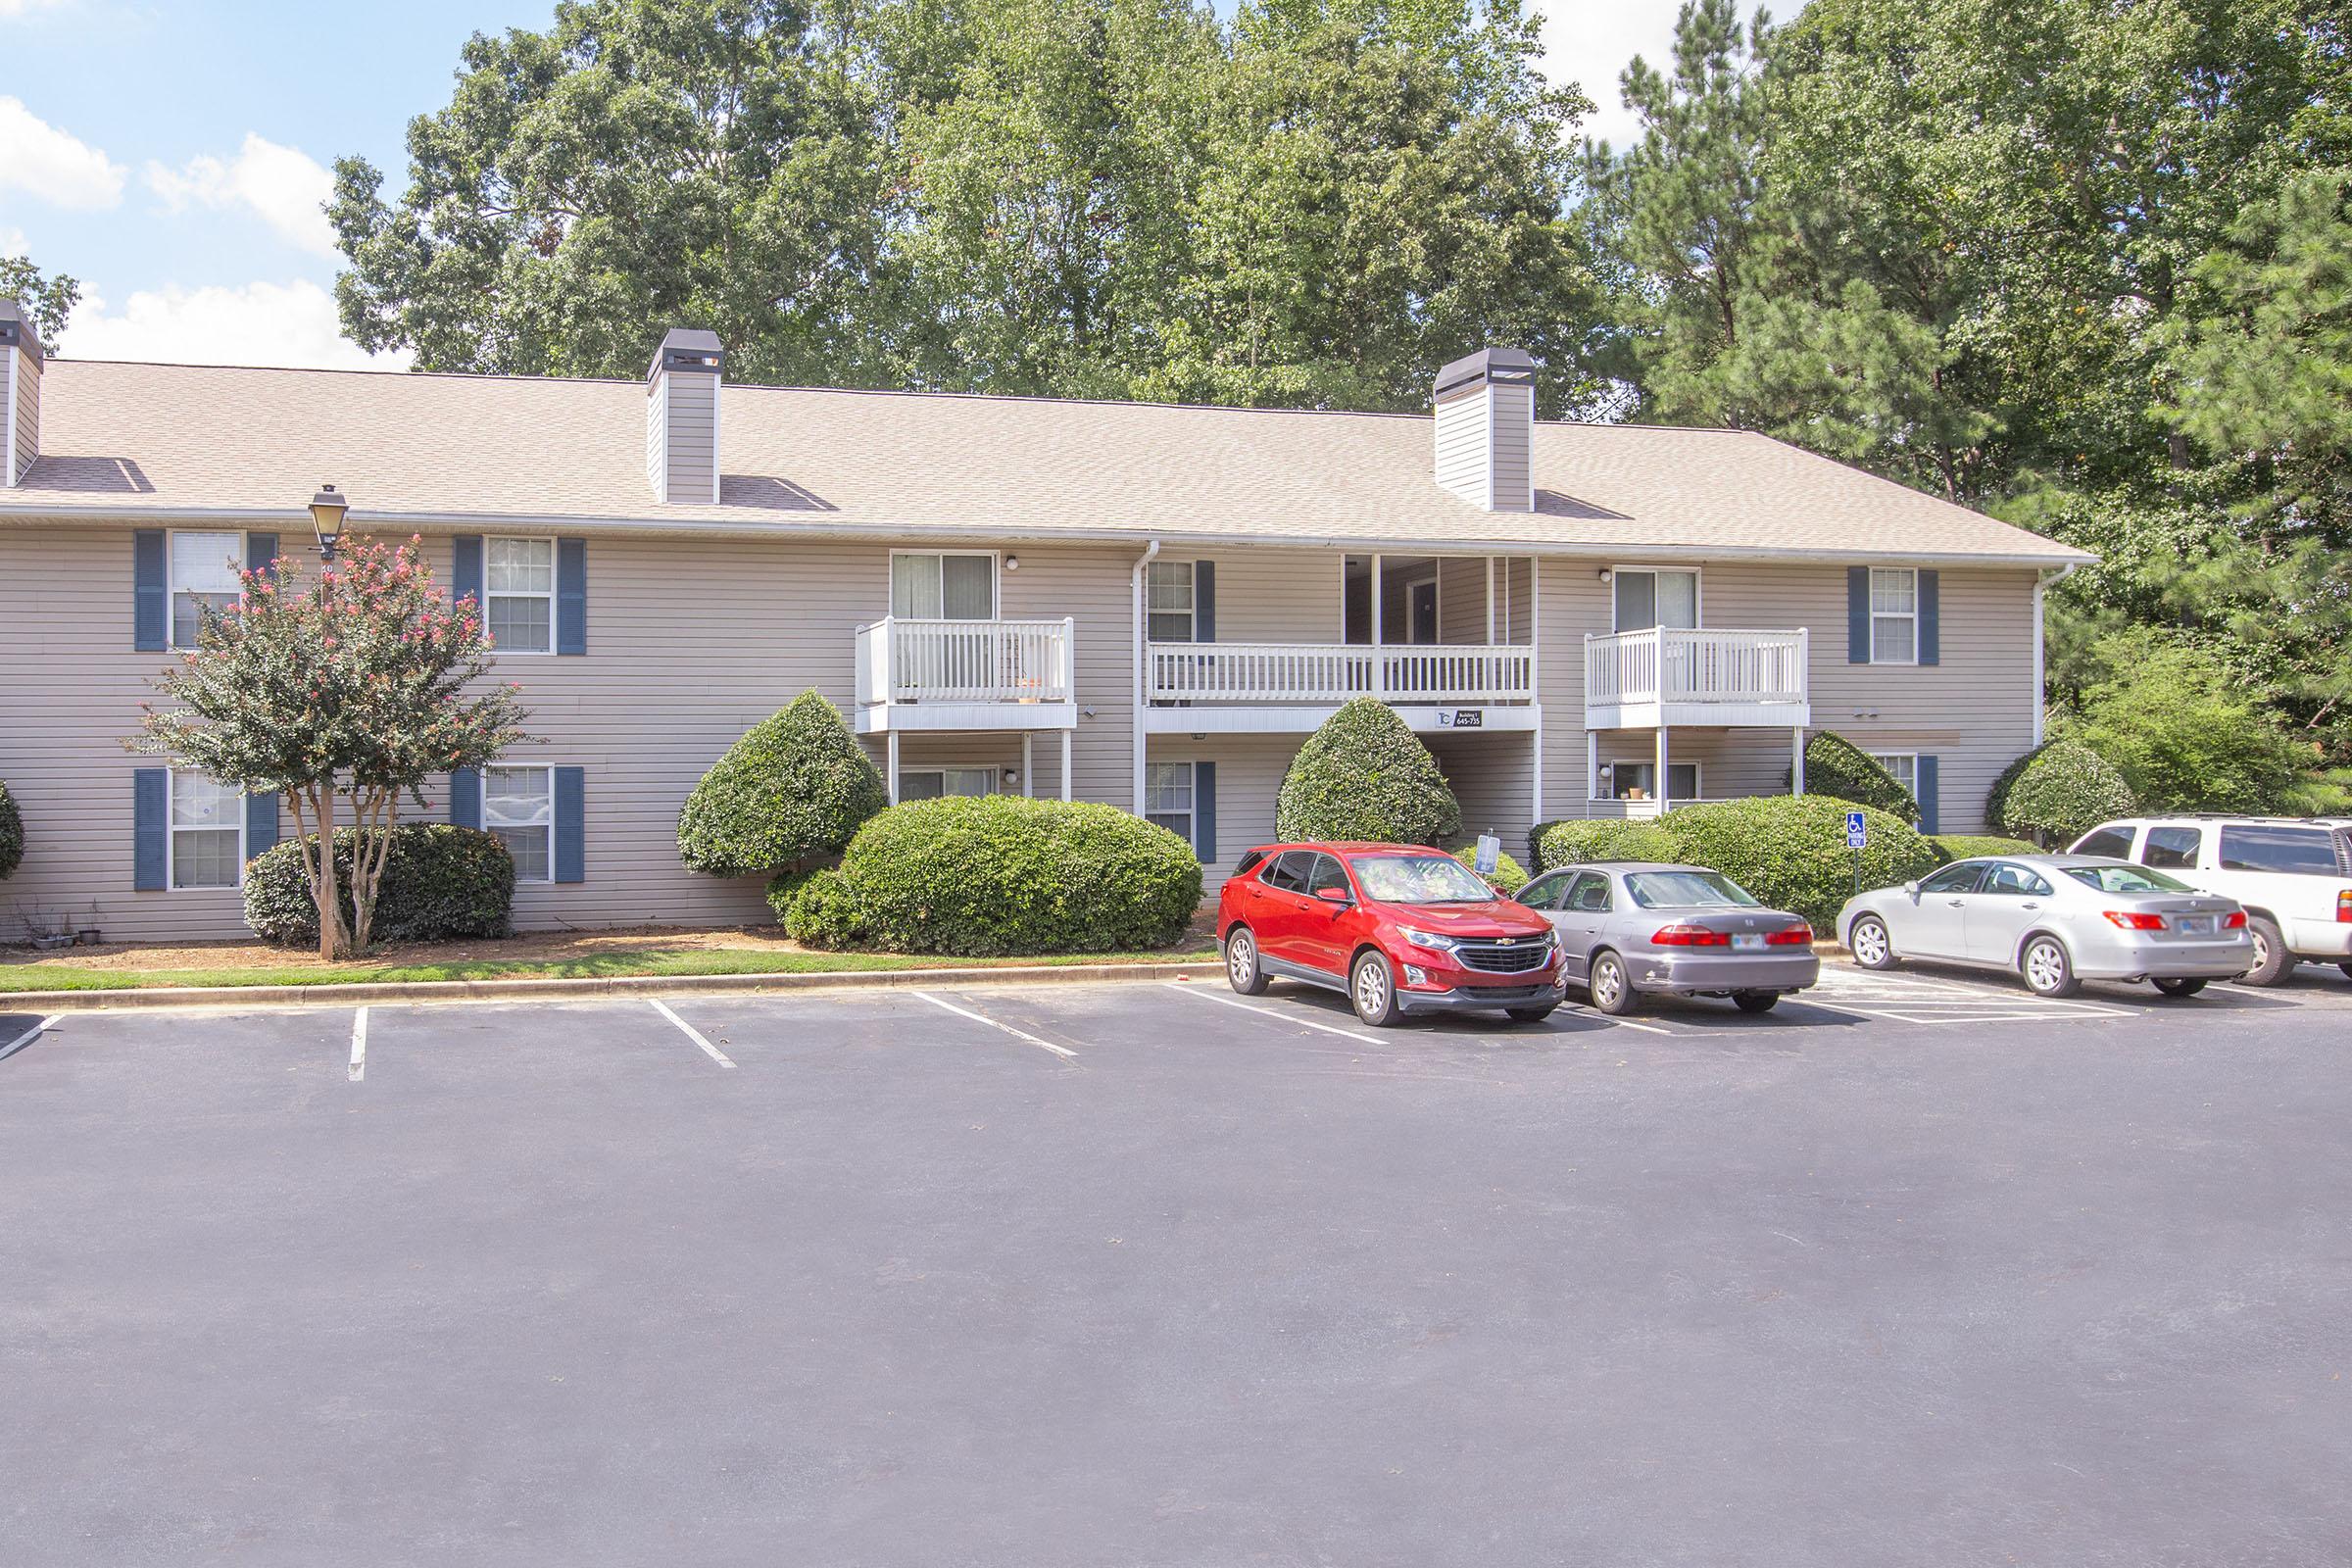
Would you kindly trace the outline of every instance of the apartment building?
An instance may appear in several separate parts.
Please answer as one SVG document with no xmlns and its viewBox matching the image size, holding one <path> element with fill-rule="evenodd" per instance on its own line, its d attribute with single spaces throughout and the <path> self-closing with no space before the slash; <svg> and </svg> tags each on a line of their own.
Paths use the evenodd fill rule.
<svg viewBox="0 0 2352 1568">
<path fill-rule="evenodd" d="M 1973 831 L 1996 771 L 2039 738 L 2041 585 L 2087 556 L 1751 432 L 1536 422 L 1530 359 L 1493 348 L 1446 367 L 1423 415 L 1363 415 L 731 385 L 710 333 L 669 332 L 642 383 L 45 361 L 21 312 L 0 303 L 9 454 L 0 516 L 0 764 L 28 823 L 25 863 L 0 890 L 0 940 L 28 917 L 138 939 L 238 936 L 241 864 L 291 825 L 275 798 L 244 799 L 123 751 L 152 679 L 247 563 L 317 558 L 310 498 L 336 485 L 353 534 L 421 538 L 439 579 L 483 601 L 502 677 L 522 683 L 534 740 L 480 775 L 436 780 L 423 812 L 497 831 L 516 856 L 520 926 L 762 920 L 760 883 L 690 875 L 675 855 L 676 812 L 700 774 L 748 727 L 811 686 L 841 707 L 901 798 L 993 791 L 1108 802 L 1160 821 L 1195 844 L 1214 884 L 1243 849 L 1271 836 L 1276 789 L 1297 746 L 1347 699 L 1378 696 L 1427 739 L 1462 799 L 1466 828 L 1519 840 L 1541 818 L 1652 813 L 1688 802 L 1800 789 L 1804 736 L 1833 727 L 1885 759 L 1920 795 L 1930 827 Z"/>
</svg>

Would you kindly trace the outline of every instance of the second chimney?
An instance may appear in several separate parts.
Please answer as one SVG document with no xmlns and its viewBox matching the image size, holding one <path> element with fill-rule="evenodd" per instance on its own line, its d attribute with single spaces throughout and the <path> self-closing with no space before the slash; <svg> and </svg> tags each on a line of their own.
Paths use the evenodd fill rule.
<svg viewBox="0 0 2352 1568">
<path fill-rule="evenodd" d="M 0 295 L 0 485 L 11 488 L 19 486 L 39 453 L 39 401 L 45 354 L 28 312 L 18 301 Z"/>
<path fill-rule="evenodd" d="M 1494 346 L 1446 365 L 1437 375 L 1433 396 L 1435 411 L 1435 475 L 1438 485 L 1492 513 L 1534 511 L 1532 476 L 1533 395 L 1537 362 L 1522 350 Z"/>
<path fill-rule="evenodd" d="M 673 328 L 665 335 L 649 370 L 647 416 L 647 458 L 649 477 L 656 499 L 669 503 L 714 504 L 718 498 L 719 479 L 718 451 L 719 394 L 723 354 L 716 334 L 705 329 Z"/>
</svg>

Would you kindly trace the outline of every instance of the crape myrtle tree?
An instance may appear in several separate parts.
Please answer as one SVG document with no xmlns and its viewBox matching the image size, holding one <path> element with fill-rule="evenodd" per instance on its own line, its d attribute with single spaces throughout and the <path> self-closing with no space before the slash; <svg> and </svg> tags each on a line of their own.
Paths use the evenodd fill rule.
<svg viewBox="0 0 2352 1568">
<path fill-rule="evenodd" d="M 490 644 L 472 602 L 453 606 L 434 589 L 416 538 L 398 548 L 361 540 L 303 582 L 279 575 L 280 565 L 245 574 L 239 602 L 204 618 L 196 648 L 154 680 L 171 710 L 144 705 L 140 731 L 127 745 L 251 793 L 281 792 L 293 810 L 304 869 L 318 910 L 319 956 L 333 960 L 367 951 L 379 884 L 404 792 L 423 807 L 421 788 L 431 774 L 481 767 L 523 737 L 515 685 L 475 686 L 488 674 Z M 354 827 L 352 928 L 344 931 L 333 845 L 344 799 Z"/>
</svg>

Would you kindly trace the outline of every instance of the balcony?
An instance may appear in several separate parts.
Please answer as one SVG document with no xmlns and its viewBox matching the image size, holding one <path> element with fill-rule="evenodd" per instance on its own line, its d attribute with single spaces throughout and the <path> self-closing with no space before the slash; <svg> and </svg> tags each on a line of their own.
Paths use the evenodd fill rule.
<svg viewBox="0 0 2352 1568">
<path fill-rule="evenodd" d="M 1075 725 L 1071 658 L 1073 619 L 1027 621 L 887 618 L 859 628 L 856 635 L 856 686 L 858 732 L 1070 729 Z"/>
<path fill-rule="evenodd" d="M 1586 638 L 1585 726 L 1592 730 L 1670 727 L 1675 725 L 1797 727 L 1810 724 L 1807 631 L 1803 630 L 1651 629 Z"/>
<path fill-rule="evenodd" d="M 1534 649 L 1518 645 L 1391 645 L 1235 643 L 1155 643 L 1147 645 L 1143 677 L 1147 729 L 1153 732 L 1288 732 L 1312 730 L 1348 700 L 1369 696 L 1391 705 L 1416 729 L 1471 728 L 1525 729 L 1535 727 Z"/>
</svg>

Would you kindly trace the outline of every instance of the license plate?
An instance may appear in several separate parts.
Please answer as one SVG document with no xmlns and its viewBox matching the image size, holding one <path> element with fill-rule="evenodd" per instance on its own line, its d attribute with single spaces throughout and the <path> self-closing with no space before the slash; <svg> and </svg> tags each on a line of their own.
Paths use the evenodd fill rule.
<svg viewBox="0 0 2352 1568">
<path fill-rule="evenodd" d="M 2215 929 L 2215 917 L 2210 915 L 2184 915 L 2179 919 L 2179 928 L 2181 933 L 2196 935 L 2212 934 Z"/>
<path fill-rule="evenodd" d="M 1765 945 L 1765 937 L 1761 934 L 1734 934 L 1732 944 L 1735 949 L 1743 950 L 1753 950 L 1762 949 Z"/>
</svg>

